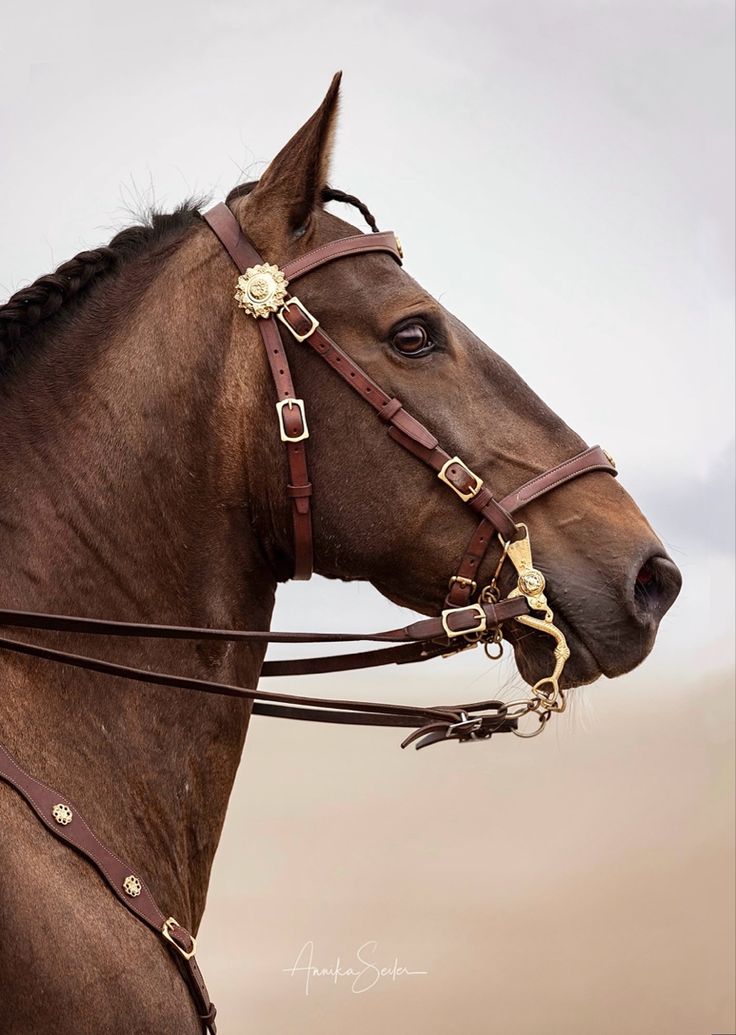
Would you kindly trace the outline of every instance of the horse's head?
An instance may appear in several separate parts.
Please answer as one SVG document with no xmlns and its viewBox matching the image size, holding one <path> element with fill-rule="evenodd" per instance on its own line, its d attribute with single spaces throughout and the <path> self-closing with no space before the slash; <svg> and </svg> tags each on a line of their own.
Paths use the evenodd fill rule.
<svg viewBox="0 0 736 1035">
<path fill-rule="evenodd" d="M 390 395 L 396 398 L 490 487 L 498 499 L 542 471 L 582 451 L 584 443 L 501 358 L 412 279 L 389 254 L 359 254 L 324 265 L 302 279 L 293 290 L 331 336 Z M 428 614 L 439 611 L 477 520 L 422 464 L 395 443 L 370 408 L 317 356 L 285 335 L 298 395 L 305 400 L 310 433 L 308 455 L 314 491 L 313 510 L 316 570 L 330 578 L 370 580 L 388 598 Z M 680 591 L 680 574 L 632 499 L 609 473 L 592 472 L 529 504 L 521 516 L 529 528 L 536 564 L 546 575 L 548 598 L 573 653 L 565 674 L 568 685 L 627 672 L 649 654 L 660 620 Z M 233 200 L 232 207 L 245 232 L 267 261 L 283 265 L 317 246 L 357 233 L 355 228 L 323 210 L 322 203 L 337 106 L 337 77 L 320 108 L 277 156 L 253 190 Z M 273 427 L 265 434 L 263 464 L 274 467 L 268 516 L 279 515 L 271 553 L 287 564 L 293 554 L 280 448 Z M 548 666 L 548 644 L 542 636 L 516 625 L 512 636 L 522 676 L 533 682 Z M 479 588 L 490 582 L 502 548 L 494 534 L 474 578 Z M 504 595 L 514 583 L 507 567 L 498 586 Z M 482 272 L 474 289 L 483 291 Z"/>
</svg>

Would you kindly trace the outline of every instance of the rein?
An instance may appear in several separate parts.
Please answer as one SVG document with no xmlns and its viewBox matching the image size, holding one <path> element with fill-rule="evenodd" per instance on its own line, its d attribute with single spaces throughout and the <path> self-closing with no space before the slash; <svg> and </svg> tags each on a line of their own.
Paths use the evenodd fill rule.
<svg viewBox="0 0 736 1035">
<path fill-rule="evenodd" d="M 285 446 L 289 476 L 284 492 L 291 504 L 294 550 L 294 580 L 309 580 L 313 571 L 312 494 L 306 445 L 309 435 L 305 400 L 297 396 L 279 323 L 298 346 L 312 348 L 376 413 L 390 438 L 435 472 L 437 479 L 480 518 L 455 574 L 450 575 L 444 609 L 438 617 L 422 618 L 400 628 L 366 634 L 229 630 L 126 622 L 0 609 L 0 627 L 112 637 L 263 643 L 377 643 L 385 646 L 357 653 L 264 662 L 261 674 L 266 677 L 349 671 L 391 664 L 409 664 L 455 654 L 481 642 L 490 658 L 501 656 L 503 623 L 514 621 L 547 635 L 554 642 L 552 673 L 535 683 L 527 697 L 510 703 L 496 700 L 428 707 L 291 695 L 133 667 L 2 636 L 0 650 L 149 684 L 248 699 L 255 714 L 299 720 L 410 729 L 401 746 L 421 748 L 444 741 L 488 740 L 494 733 L 511 732 L 520 737 L 536 736 L 567 703 L 559 682 L 570 651 L 545 597 L 545 576 L 534 566 L 528 527 L 513 518 L 520 509 L 573 479 L 596 470 L 617 475 L 611 456 L 596 445 L 536 476 L 500 500 L 461 458 L 444 450 L 430 430 L 406 410 L 400 400 L 385 392 L 321 327 L 319 321 L 288 288 L 290 283 L 335 260 L 368 253 L 384 253 L 402 265 L 403 252 L 393 232 L 372 232 L 328 242 L 279 268 L 262 260 L 226 204 L 219 204 L 203 216 L 239 270 L 235 300 L 247 315 L 257 320 L 274 384 L 279 435 Z M 0 744 L 0 777 L 22 795 L 51 832 L 74 847 L 96 866 L 120 901 L 165 940 L 175 957 L 190 990 L 204 1031 L 215 1032 L 215 1011 L 194 958 L 195 940 L 183 926 L 160 910 L 141 878 L 97 839 L 76 808 L 61 795 L 25 772 Z M 500 557 L 491 581 L 480 589 L 475 576 L 491 545 L 500 544 Z M 507 560 L 517 572 L 516 587 L 501 600 L 498 580 Z M 530 733 L 519 728 L 519 719 L 534 713 L 539 723 Z"/>
</svg>

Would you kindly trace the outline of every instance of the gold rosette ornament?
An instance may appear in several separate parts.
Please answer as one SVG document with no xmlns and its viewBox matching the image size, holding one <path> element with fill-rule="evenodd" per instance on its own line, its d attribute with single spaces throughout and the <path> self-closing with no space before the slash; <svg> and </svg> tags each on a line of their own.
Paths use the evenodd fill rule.
<svg viewBox="0 0 736 1035">
<path fill-rule="evenodd" d="M 283 304 L 286 297 L 288 283 L 282 271 L 275 265 L 264 263 L 249 268 L 238 278 L 236 291 L 234 296 L 239 306 L 251 316 L 265 318 L 279 310 Z"/>
</svg>

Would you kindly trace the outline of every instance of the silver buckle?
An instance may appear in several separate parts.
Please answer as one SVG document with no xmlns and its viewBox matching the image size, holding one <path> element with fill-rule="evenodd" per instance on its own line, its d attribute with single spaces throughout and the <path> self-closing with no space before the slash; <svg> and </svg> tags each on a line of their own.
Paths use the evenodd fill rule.
<svg viewBox="0 0 736 1035">
<path fill-rule="evenodd" d="M 309 435 L 306 419 L 304 400 L 297 398 L 288 398 L 276 403 L 281 441 L 296 443 L 307 439 Z M 298 435 L 294 436 L 290 436 L 285 428 L 283 411 L 286 406 L 291 410 L 295 407 L 299 410 L 303 431 Z"/>
<path fill-rule="evenodd" d="M 477 735 L 482 730 L 482 717 L 469 717 L 465 711 L 460 711 L 460 714 L 463 718 L 459 721 L 448 726 L 445 735 L 448 738 L 453 738 L 453 734 L 458 731 L 472 739 L 479 739 Z"/>
<path fill-rule="evenodd" d="M 441 614 L 441 620 L 443 628 L 448 638 L 452 639 L 458 637 L 484 633 L 487 629 L 487 616 L 485 611 L 480 603 L 475 603 L 459 608 L 452 608 L 444 610 Z M 448 623 L 449 616 L 457 613 L 466 611 L 472 612 L 476 615 L 478 620 L 475 626 L 471 628 L 456 630 L 452 630 Z"/>
<path fill-rule="evenodd" d="M 483 485 L 483 479 L 474 473 L 457 455 L 447 460 L 442 466 L 437 475 L 437 477 L 452 489 L 463 502 L 468 502 L 475 498 Z M 457 465 L 463 469 L 470 477 L 474 483 L 469 490 L 465 492 L 458 488 L 451 482 L 447 476 L 447 471 L 453 465 Z"/>
<path fill-rule="evenodd" d="M 304 341 L 312 335 L 319 325 L 319 322 L 296 297 L 290 297 L 276 313 L 277 317 L 289 330 L 294 338 L 300 343 Z M 284 314 L 292 306 L 296 306 L 304 317 L 310 324 L 309 330 L 303 334 L 299 334 L 285 317 Z"/>
</svg>

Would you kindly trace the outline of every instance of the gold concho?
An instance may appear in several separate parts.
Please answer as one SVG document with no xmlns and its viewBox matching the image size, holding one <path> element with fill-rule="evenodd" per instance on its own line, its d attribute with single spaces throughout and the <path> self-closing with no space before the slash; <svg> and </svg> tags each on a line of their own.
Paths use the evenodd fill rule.
<svg viewBox="0 0 736 1035">
<path fill-rule="evenodd" d="M 52 815 L 56 822 L 62 825 L 68 825 L 71 821 L 73 817 L 72 811 L 66 804 L 59 803 L 54 806 L 52 810 Z"/>
<path fill-rule="evenodd" d="M 247 269 L 238 279 L 235 294 L 236 301 L 249 315 L 264 318 L 280 309 L 286 297 L 288 282 L 279 268 L 273 264 L 264 263 Z"/>
<path fill-rule="evenodd" d="M 132 897 L 136 897 L 141 894 L 142 886 L 141 882 L 137 876 L 130 874 L 132 875 L 127 876 L 123 882 L 123 889 L 128 896 Z"/>
<path fill-rule="evenodd" d="M 532 568 L 520 574 L 518 580 L 518 586 L 523 595 L 528 596 L 537 596 L 543 592 L 546 584 L 545 579 L 542 573 L 536 569 Z"/>
</svg>

